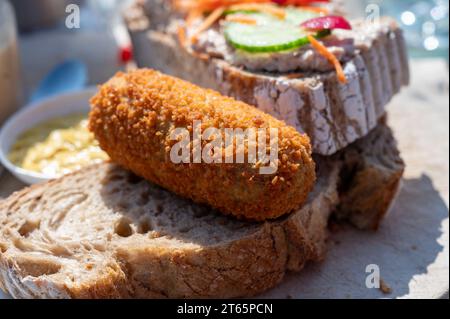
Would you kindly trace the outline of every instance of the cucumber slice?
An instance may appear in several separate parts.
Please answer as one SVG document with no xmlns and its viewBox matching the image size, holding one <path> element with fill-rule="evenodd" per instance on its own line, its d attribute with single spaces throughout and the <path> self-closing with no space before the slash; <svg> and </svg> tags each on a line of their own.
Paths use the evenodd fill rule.
<svg viewBox="0 0 450 319">
<path fill-rule="evenodd" d="M 319 15 L 317 13 L 310 11 L 293 8 L 286 8 L 286 20 L 281 20 L 269 14 L 263 13 L 240 13 L 248 15 L 252 19 L 256 20 L 257 24 L 253 25 L 244 24 L 233 22 L 226 23 L 224 29 L 224 35 L 228 42 L 235 48 L 254 53 L 271 52 L 276 52 L 288 50 L 300 47 L 309 43 L 305 32 L 299 26 L 302 22 Z M 323 37 L 330 33 L 319 32 L 315 37 Z"/>
<path fill-rule="evenodd" d="M 306 35 L 299 27 L 295 28 L 278 23 L 279 24 L 257 25 L 247 25 L 236 23 L 230 23 L 226 28 L 224 32 L 226 38 L 233 47 L 249 52 L 274 52 L 292 49 L 307 44 L 308 42 Z"/>
</svg>

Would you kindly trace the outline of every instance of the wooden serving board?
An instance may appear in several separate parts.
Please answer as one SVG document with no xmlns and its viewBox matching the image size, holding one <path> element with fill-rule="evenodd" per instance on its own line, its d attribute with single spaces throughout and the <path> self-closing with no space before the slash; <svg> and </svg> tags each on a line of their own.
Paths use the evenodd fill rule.
<svg viewBox="0 0 450 319">
<path fill-rule="evenodd" d="M 318 264 L 310 264 L 300 273 L 288 275 L 279 286 L 260 296 L 266 298 L 448 298 L 449 278 L 449 121 L 448 66 L 443 60 L 418 60 L 411 63 L 412 75 L 412 84 L 394 99 L 389 107 L 389 120 L 399 142 L 399 146 L 407 165 L 402 188 L 390 214 L 377 232 L 362 232 L 346 226 L 331 234 L 329 242 L 329 252 L 326 260 Z M 366 288 L 366 267 L 372 263 L 379 267 L 381 278 L 391 292 L 387 294 L 376 288 Z M 25 186 L 5 172 L 0 178 L 0 197 L 4 197 Z M 0 298 L 8 298 L 0 291 Z"/>
</svg>

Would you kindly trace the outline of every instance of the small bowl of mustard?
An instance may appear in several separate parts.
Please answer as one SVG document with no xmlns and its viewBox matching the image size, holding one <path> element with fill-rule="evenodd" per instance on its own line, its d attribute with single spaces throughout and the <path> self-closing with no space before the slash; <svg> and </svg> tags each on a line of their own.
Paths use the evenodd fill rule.
<svg viewBox="0 0 450 319">
<path fill-rule="evenodd" d="M 90 88 L 81 91 L 66 93 L 26 106 L 11 117 L 3 126 L 0 132 L 0 163 L 16 177 L 27 184 L 33 184 L 56 178 L 90 164 L 100 162 L 109 158 L 100 148 L 92 133 L 88 129 L 89 100 L 96 92 L 96 88 Z"/>
</svg>

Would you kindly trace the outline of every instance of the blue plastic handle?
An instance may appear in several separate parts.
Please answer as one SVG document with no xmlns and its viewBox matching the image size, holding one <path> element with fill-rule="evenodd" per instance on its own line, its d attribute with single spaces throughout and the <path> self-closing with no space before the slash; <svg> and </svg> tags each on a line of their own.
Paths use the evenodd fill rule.
<svg viewBox="0 0 450 319">
<path fill-rule="evenodd" d="M 38 86 L 38 87 L 33 93 L 30 99 L 31 103 L 59 94 L 69 92 L 81 90 L 86 86 L 87 80 L 87 69 L 84 63 L 78 60 L 68 60 L 56 66 L 42 81 Z"/>
</svg>

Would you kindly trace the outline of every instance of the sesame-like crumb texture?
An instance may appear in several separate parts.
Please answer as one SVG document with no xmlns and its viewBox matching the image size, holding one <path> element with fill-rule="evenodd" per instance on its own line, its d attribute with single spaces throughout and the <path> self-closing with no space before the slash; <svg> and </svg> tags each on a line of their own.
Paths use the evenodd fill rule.
<svg viewBox="0 0 450 319">
<path fill-rule="evenodd" d="M 101 87 L 98 93 L 91 101 L 90 126 L 101 146 L 113 160 L 137 174 L 174 192 L 197 202 L 209 204 L 224 213 L 251 220 L 264 220 L 278 217 L 300 207 L 313 187 L 315 179 L 315 169 L 311 154 L 311 147 L 307 136 L 299 133 L 292 127 L 249 105 L 221 95 L 215 91 L 204 89 L 176 78 L 165 75 L 153 70 L 142 69 L 126 73 L 119 73 Z M 247 161 L 248 144 L 244 148 L 230 147 L 234 157 L 244 154 L 245 163 L 193 163 L 191 154 L 191 163 L 174 164 L 170 159 L 170 149 L 177 141 L 171 139 L 171 134 L 175 128 L 186 128 L 193 137 L 193 121 L 200 121 L 203 133 L 207 128 L 218 128 L 222 135 L 226 128 L 247 130 L 245 129 L 266 128 L 266 145 L 270 139 L 269 128 L 278 128 L 278 168 L 275 174 L 260 174 L 260 164 Z M 231 151 L 221 144 L 222 158 Z M 202 149 L 210 142 L 202 139 Z"/>
</svg>

